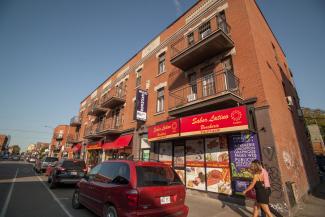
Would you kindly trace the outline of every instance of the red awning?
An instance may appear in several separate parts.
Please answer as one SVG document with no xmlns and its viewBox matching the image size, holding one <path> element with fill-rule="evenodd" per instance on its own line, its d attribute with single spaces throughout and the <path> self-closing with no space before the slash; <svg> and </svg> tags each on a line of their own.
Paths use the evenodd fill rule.
<svg viewBox="0 0 325 217">
<path fill-rule="evenodd" d="M 77 144 L 76 145 L 72 147 L 72 151 L 75 153 L 80 151 L 82 147 L 83 146 L 79 143 Z"/>
<path fill-rule="evenodd" d="M 133 137 L 134 136 L 130 134 L 128 135 L 124 135 L 119 137 L 113 142 L 106 143 L 103 145 L 103 149 L 105 150 L 114 149 L 120 149 L 125 147 L 129 145 Z"/>
<path fill-rule="evenodd" d="M 86 148 L 88 149 L 86 150 L 92 150 L 101 149 L 102 148 L 101 144 L 96 143 L 94 144 L 88 144 Z"/>
</svg>

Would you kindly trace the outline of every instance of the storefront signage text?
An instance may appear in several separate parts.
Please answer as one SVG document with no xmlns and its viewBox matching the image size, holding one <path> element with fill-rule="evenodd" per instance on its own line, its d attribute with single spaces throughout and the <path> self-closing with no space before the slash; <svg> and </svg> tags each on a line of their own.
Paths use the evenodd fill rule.
<svg viewBox="0 0 325 217">
<path fill-rule="evenodd" d="M 179 136 L 179 120 L 177 119 L 178 120 L 173 120 L 165 123 L 154 126 L 148 128 L 148 139 L 150 142 L 161 139 L 170 138 Z"/>
<path fill-rule="evenodd" d="M 138 89 L 137 91 L 136 98 L 136 120 L 142 121 L 146 121 L 147 119 L 147 111 L 148 95 L 147 91 L 142 90 Z"/>
<path fill-rule="evenodd" d="M 226 132 L 244 130 L 248 130 L 248 122 L 246 112 L 246 108 L 247 107 L 243 106 L 217 111 L 193 116 L 181 118 L 180 120 L 181 130 L 181 136 L 185 136 L 199 134 L 209 134 L 221 132 Z"/>
</svg>

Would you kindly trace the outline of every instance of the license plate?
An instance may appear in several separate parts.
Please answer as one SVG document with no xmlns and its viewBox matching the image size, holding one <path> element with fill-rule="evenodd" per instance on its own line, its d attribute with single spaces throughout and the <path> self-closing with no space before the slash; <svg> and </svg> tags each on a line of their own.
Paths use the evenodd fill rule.
<svg viewBox="0 0 325 217">
<path fill-rule="evenodd" d="M 170 202 L 170 196 L 165 196 L 167 197 L 160 197 L 160 200 L 161 204 L 169 204 Z"/>
<path fill-rule="evenodd" d="M 77 175 L 77 172 L 70 172 L 71 175 Z"/>
</svg>

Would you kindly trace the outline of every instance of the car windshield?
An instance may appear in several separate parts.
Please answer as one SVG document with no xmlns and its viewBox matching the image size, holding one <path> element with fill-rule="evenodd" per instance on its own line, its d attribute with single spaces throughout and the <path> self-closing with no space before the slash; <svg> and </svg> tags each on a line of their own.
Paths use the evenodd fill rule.
<svg viewBox="0 0 325 217">
<path fill-rule="evenodd" d="M 81 169 L 86 167 L 85 164 L 85 162 L 83 161 L 74 161 L 70 160 L 72 161 L 64 161 L 62 165 L 62 167 L 69 169 L 73 169 L 71 168 L 75 169 L 76 168 Z"/>
<path fill-rule="evenodd" d="M 173 169 L 169 167 L 163 167 L 143 166 L 137 166 L 136 168 L 137 178 L 137 182 L 139 187 L 150 186 L 158 186 L 177 185 L 182 184 L 182 183 L 180 179 Z"/>
<path fill-rule="evenodd" d="M 58 158 L 52 157 L 47 157 L 45 160 L 45 162 L 53 162 L 58 161 Z"/>
</svg>

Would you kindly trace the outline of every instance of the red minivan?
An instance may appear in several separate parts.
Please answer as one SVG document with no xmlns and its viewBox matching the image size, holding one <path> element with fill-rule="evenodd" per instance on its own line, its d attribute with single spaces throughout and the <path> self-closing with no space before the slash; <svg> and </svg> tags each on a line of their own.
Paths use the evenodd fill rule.
<svg viewBox="0 0 325 217">
<path fill-rule="evenodd" d="M 185 200 L 185 187 L 175 171 L 170 167 L 164 164 L 157 162 L 149 162 L 125 160 L 113 160 L 103 162 L 95 167 L 77 184 L 72 200 L 72 207 L 79 208 L 83 205 L 98 215 L 104 217 L 187 217 L 188 213 L 188 207 L 184 204 Z"/>
</svg>

